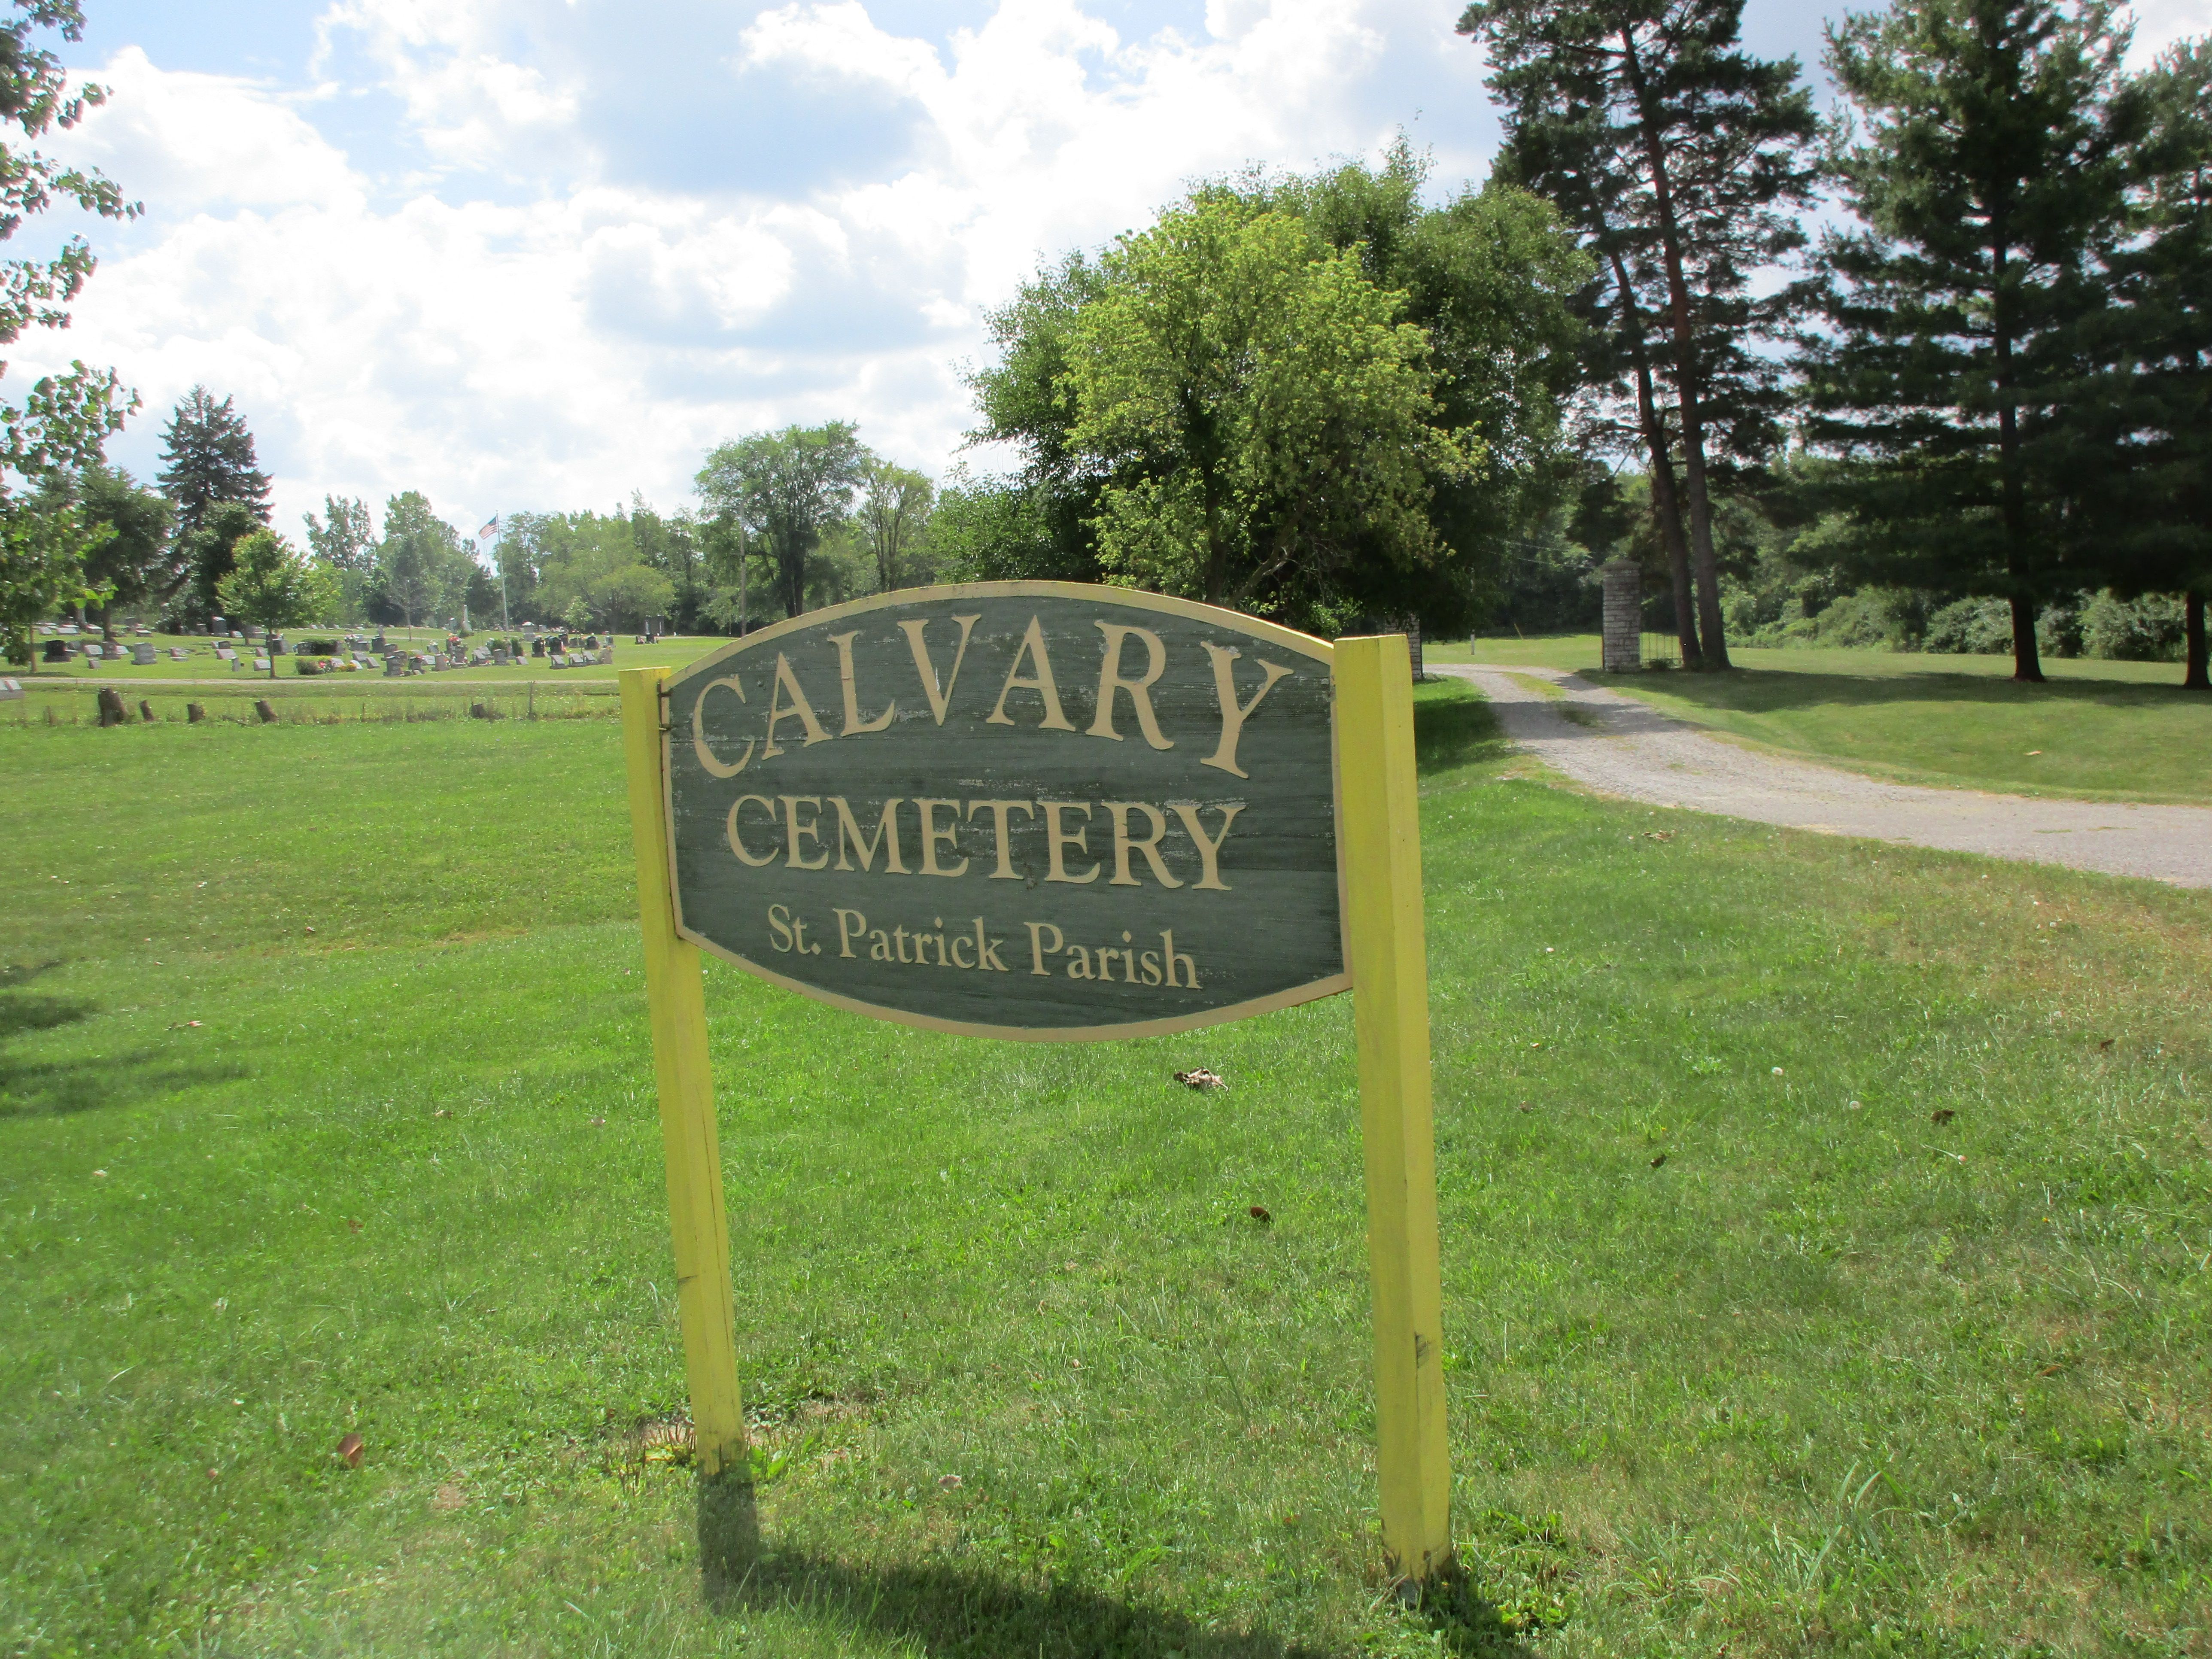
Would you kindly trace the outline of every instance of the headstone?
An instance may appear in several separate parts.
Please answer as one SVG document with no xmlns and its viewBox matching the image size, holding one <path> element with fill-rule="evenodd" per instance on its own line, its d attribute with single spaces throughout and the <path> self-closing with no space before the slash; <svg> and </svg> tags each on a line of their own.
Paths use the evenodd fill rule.
<svg viewBox="0 0 2212 1659">
<path fill-rule="evenodd" d="M 597 655 L 597 660 L 601 665 L 612 665 L 614 658 L 613 648 L 610 646 L 600 648 Z"/>
<path fill-rule="evenodd" d="M 50 664 L 66 663 L 69 658 L 69 647 L 65 641 L 58 637 L 46 641 L 42 653 L 42 660 Z"/>
<path fill-rule="evenodd" d="M 380 629 L 370 642 L 369 648 L 374 652 L 380 653 L 387 650 L 386 638 L 383 632 Z"/>
<path fill-rule="evenodd" d="M 1602 618 L 1601 671 L 1607 672 L 1637 672 L 1642 667 L 1641 574 L 1639 564 L 1630 559 L 1617 559 L 1601 566 Z"/>
<path fill-rule="evenodd" d="M 101 659 L 103 655 L 102 648 L 98 643 L 87 641 L 82 647 L 84 657 L 88 661 L 97 661 Z"/>
<path fill-rule="evenodd" d="M 215 651 L 218 659 L 235 662 L 236 652 L 229 645 L 219 645 Z"/>
<path fill-rule="evenodd" d="M 384 673 L 386 678 L 398 678 L 404 674 L 405 666 L 403 658 L 397 653 L 386 654 L 384 662 Z"/>
<path fill-rule="evenodd" d="M 257 655 L 253 659 L 253 668 L 258 672 L 268 672 L 270 668 L 270 659 L 265 656 Z"/>
<path fill-rule="evenodd" d="M 545 640 L 534 635 L 531 638 L 531 655 L 534 658 L 541 658 L 545 655 Z"/>
<path fill-rule="evenodd" d="M 20 682 L 14 678 L 0 678 L 0 701 L 21 700 L 25 695 Z"/>
<path fill-rule="evenodd" d="M 156 648 L 150 643 L 135 643 L 132 647 L 132 659 L 136 665 L 153 665 L 157 660 Z"/>
<path fill-rule="evenodd" d="M 168 649 L 172 660 L 188 660 L 189 653 L 185 647 L 173 647 Z"/>
</svg>

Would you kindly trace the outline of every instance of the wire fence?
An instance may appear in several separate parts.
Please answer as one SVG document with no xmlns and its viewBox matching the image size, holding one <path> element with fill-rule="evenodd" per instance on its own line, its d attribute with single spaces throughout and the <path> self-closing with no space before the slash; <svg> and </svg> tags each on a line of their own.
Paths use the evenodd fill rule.
<svg viewBox="0 0 2212 1659">
<path fill-rule="evenodd" d="M 116 684 L 126 724 L 322 725 L 460 720 L 616 719 L 619 715 L 619 687 L 611 680 L 549 684 L 534 681 L 501 686 L 373 685 L 346 689 L 296 686 L 281 682 L 234 687 L 219 684 L 208 689 L 150 688 L 142 694 L 125 684 Z M 0 728 L 100 725 L 99 685 L 33 682 L 25 685 L 26 696 L 0 704 Z"/>
</svg>

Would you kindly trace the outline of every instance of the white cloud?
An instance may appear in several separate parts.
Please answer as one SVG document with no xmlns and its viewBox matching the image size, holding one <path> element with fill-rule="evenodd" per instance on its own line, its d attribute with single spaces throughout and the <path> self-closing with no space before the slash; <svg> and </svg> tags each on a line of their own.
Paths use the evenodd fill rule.
<svg viewBox="0 0 2212 1659">
<path fill-rule="evenodd" d="M 641 68 L 616 65 L 603 37 L 613 0 L 550 8 L 510 0 L 343 0 L 324 14 L 313 79 L 297 88 L 161 69 L 130 47 L 98 69 L 114 98 L 68 142 L 149 202 L 149 220 L 123 234 L 94 233 L 104 259 L 66 337 L 23 342 L 18 373 L 69 355 L 116 364 L 149 406 L 114 453 L 147 471 L 167 408 L 195 381 L 234 395 L 255 428 L 288 529 L 327 491 L 383 497 L 420 488 L 457 524 L 519 507 L 607 507 L 638 489 L 665 507 L 680 503 L 705 448 L 769 424 L 851 416 L 879 449 L 939 471 L 973 416 L 954 365 L 982 353 L 981 317 L 1044 258 L 1141 224 L 1194 177 L 1260 162 L 1304 168 L 1332 154 L 1375 151 L 1422 101 L 1458 105 L 1438 151 L 1447 177 L 1477 167 L 1480 62 L 1429 0 L 1210 0 L 1200 30 L 1127 40 L 1073 0 L 1005 0 L 984 23 L 935 44 L 886 32 L 854 1 L 777 6 L 678 57 L 662 42 Z M 666 143 L 622 144 L 646 120 L 674 122 Z"/>
</svg>

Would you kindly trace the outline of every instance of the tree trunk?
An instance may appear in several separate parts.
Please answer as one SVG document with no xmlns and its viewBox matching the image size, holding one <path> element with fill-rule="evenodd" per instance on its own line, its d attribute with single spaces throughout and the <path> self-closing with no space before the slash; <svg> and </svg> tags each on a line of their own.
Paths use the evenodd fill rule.
<svg viewBox="0 0 2212 1659">
<path fill-rule="evenodd" d="M 1699 633 L 1703 647 L 1698 666 L 1711 671 L 1730 669 L 1720 609 L 1706 475 L 1697 354 L 1677 219 L 1657 113 L 1651 108 L 1632 27 L 1623 27 L 1624 63 L 1638 103 L 1640 131 L 1651 176 L 1667 277 L 1684 452 L 1684 483 L 1687 497 L 1690 538 L 1698 592 Z"/>
<path fill-rule="evenodd" d="M 2043 684 L 2045 679 L 2039 665 L 2039 646 L 2036 631 L 2037 603 L 2032 598 L 2015 592 L 2009 599 L 2015 672 L 2013 677 L 2015 682 Z"/>
<path fill-rule="evenodd" d="M 2212 690 L 2212 672 L 2208 672 L 2208 650 L 2205 615 L 2207 597 L 2202 588 L 2191 588 L 2185 592 L 2185 689 Z"/>
<path fill-rule="evenodd" d="M 1659 415 L 1641 321 L 1623 261 L 1616 251 L 1608 254 L 1620 295 L 1626 334 L 1636 376 L 1639 422 L 1650 457 L 1653 504 L 1668 562 L 1678 644 L 1685 670 L 1696 670 L 1702 665 L 1703 655 L 1696 620 L 1687 547 L 1684 537 L 1680 505 L 1663 422 Z"/>
<path fill-rule="evenodd" d="M 2006 534 L 2008 574 L 2012 581 L 2010 608 L 2016 683 L 2044 683 L 2035 628 L 2036 602 L 2027 591 L 2030 574 L 2024 480 L 2021 471 L 2012 352 L 2012 321 L 2008 303 L 2009 246 L 2001 218 L 1992 228 L 1992 337 L 1998 408 L 2001 510 Z"/>
</svg>

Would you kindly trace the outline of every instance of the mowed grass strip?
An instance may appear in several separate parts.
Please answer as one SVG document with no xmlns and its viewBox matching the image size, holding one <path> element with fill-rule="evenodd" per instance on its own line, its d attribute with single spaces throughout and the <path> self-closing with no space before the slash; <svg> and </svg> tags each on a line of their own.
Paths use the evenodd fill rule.
<svg viewBox="0 0 2212 1659">
<path fill-rule="evenodd" d="M 1472 1588 L 1445 1607 L 1401 1613 L 1377 1583 L 1356 1084 L 1343 1000 L 1187 1037 L 1066 1048 L 994 1044 L 868 1023 L 708 968 L 762 1547 L 745 1573 L 657 1431 L 684 1401 L 614 726 L 599 722 L 2 732 L 5 987 L 0 987 L 0 1492 L 9 1508 L 0 1638 L 12 1652 L 1008 1654 L 1692 1653 L 2198 1651 L 2212 1556 L 2206 1289 L 2212 1218 L 2206 1105 L 2207 896 L 1623 807 L 1510 780 L 1483 707 L 1452 686 L 1421 692 L 1426 863 L 1457 1529 Z M 1202 1063 L 1229 1089 L 1194 1095 L 1169 1074 Z"/>
<path fill-rule="evenodd" d="M 1851 650 L 1731 650 L 1736 670 L 1715 676 L 1671 672 L 1599 676 L 1596 636 L 1571 635 L 1528 640 L 1485 640 L 1427 648 L 1432 661 L 1567 667 L 1686 720 L 1767 747 L 1899 781 L 2119 801 L 2212 803 L 2212 696 L 2180 689 L 2180 665 L 2045 659 L 2046 684 L 2012 684 L 2010 659 Z"/>
</svg>

